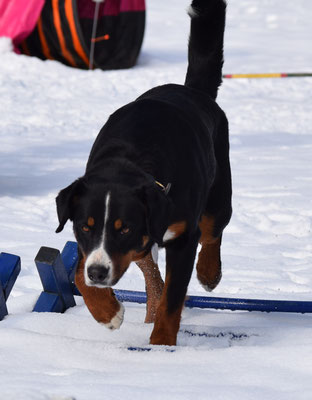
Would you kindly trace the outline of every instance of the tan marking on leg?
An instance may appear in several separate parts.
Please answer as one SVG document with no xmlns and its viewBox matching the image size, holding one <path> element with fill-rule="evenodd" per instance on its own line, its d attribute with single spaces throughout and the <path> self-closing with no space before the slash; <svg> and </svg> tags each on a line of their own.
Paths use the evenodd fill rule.
<svg viewBox="0 0 312 400">
<path fill-rule="evenodd" d="M 173 240 L 177 238 L 181 235 L 186 231 L 186 221 L 182 221 L 169 225 L 164 235 L 163 240 L 165 242 Z"/>
<path fill-rule="evenodd" d="M 85 258 L 81 260 L 81 261 L 77 269 L 75 277 L 75 282 L 78 289 L 82 295 L 85 302 L 90 312 L 95 319 L 100 323 L 109 324 L 118 313 L 121 309 L 121 305 L 116 298 L 112 289 L 110 288 L 101 288 L 86 286 L 84 278 L 84 268 Z"/>
<path fill-rule="evenodd" d="M 150 253 L 140 260 L 136 261 L 136 263 L 139 267 L 144 275 L 146 291 L 147 295 L 147 301 L 146 312 L 145 323 L 151 323 L 155 321 L 156 312 L 160 302 L 161 295 L 163 288 L 164 284 L 159 271 L 158 265 L 154 263 L 151 253 Z"/>
<path fill-rule="evenodd" d="M 150 240 L 148 236 L 143 236 L 143 247 L 145 247 L 149 241 Z"/>
<path fill-rule="evenodd" d="M 150 344 L 159 345 L 176 345 L 176 339 L 179 328 L 183 303 L 181 305 L 175 312 L 169 314 L 167 307 L 167 296 L 168 288 L 170 281 L 170 274 L 167 272 L 164 287 L 159 306 L 156 313 L 155 325 L 150 338 Z"/>
<path fill-rule="evenodd" d="M 176 238 L 183 234 L 185 232 L 186 228 L 186 221 L 182 221 L 175 223 L 169 226 L 168 229 L 171 232 L 175 234 L 174 238 Z"/>
<path fill-rule="evenodd" d="M 221 279 L 222 275 L 220 254 L 221 238 L 217 237 L 218 238 L 213 237 L 214 222 L 214 218 L 212 217 L 203 216 L 200 222 L 199 226 L 202 234 L 201 235 L 200 242 L 202 246 L 200 253 L 199 251 L 197 266 L 196 265 L 197 273 L 197 277 L 200 282 L 206 290 L 211 291 L 217 286 Z"/>
</svg>

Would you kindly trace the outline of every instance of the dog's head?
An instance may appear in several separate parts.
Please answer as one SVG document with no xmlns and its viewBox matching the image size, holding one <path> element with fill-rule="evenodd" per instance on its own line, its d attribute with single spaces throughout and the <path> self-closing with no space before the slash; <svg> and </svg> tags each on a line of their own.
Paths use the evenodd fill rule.
<svg viewBox="0 0 312 400">
<path fill-rule="evenodd" d="M 84 271 L 85 283 L 89 286 L 106 287 L 115 285 L 127 269 L 130 263 L 144 257 L 154 243 L 162 244 L 162 239 L 168 226 L 170 207 L 170 201 L 164 192 L 154 183 L 150 183 L 139 188 L 130 189 L 124 186 L 89 182 L 84 178 L 80 178 L 59 193 L 56 200 L 59 225 L 56 232 L 60 232 L 68 220 L 72 220 L 74 232 L 84 261 L 85 267 Z"/>
</svg>

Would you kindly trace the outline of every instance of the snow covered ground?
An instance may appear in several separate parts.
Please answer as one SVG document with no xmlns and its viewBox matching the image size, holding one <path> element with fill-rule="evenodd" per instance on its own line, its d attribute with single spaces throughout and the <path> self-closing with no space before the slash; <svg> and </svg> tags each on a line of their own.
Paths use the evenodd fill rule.
<svg viewBox="0 0 312 400">
<path fill-rule="evenodd" d="M 176 351 L 172 353 L 158 347 L 152 352 L 130 352 L 127 346 L 147 345 L 152 326 L 144 324 L 144 305 L 126 304 L 125 320 L 119 331 L 110 332 L 93 320 L 81 298 L 77 298 L 78 306 L 62 314 L 34 314 L 31 310 L 41 291 L 41 285 L 33 260 L 41 245 L 62 249 L 67 240 L 73 240 L 70 225 L 59 235 L 54 234 L 57 224 L 54 199 L 58 191 L 82 174 L 93 141 L 102 125 L 114 110 L 153 86 L 169 82 L 183 83 L 186 67 L 186 51 L 189 23 L 185 10 L 188 4 L 187 0 L 148 0 L 147 26 L 143 49 L 137 66 L 131 70 L 103 72 L 74 70 L 57 63 L 13 54 L 8 40 L 0 38 L 0 250 L 22 256 L 22 271 L 8 301 L 9 316 L 0 322 L 0 400 L 31 400 L 74 399 L 78 400 L 121 399 L 219 400 L 294 400 L 312 399 L 312 319 L 311 315 L 253 313 L 184 309 Z M 230 121 L 233 186 L 233 218 L 223 237 L 223 280 L 213 294 L 219 296 L 277 299 L 312 300 L 312 242 L 311 238 L 312 204 L 312 78 L 225 80 L 219 94 L 218 100 Z M 311 72 L 312 4 L 310 0 L 229 0 L 225 45 L 224 73 L 263 72 Z M 144 290 L 144 283 L 139 270 L 132 265 L 117 287 L 127 289 Z M 203 295 L 204 291 L 194 277 L 189 288 L 189 294 Z M 160 254 L 160 268 L 164 271 L 164 255 Z"/>
</svg>

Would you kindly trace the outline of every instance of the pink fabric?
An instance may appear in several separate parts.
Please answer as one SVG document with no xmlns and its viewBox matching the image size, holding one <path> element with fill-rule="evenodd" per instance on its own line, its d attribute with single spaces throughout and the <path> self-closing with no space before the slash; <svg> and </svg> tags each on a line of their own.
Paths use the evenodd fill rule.
<svg viewBox="0 0 312 400">
<path fill-rule="evenodd" d="M 138 11 L 145 11 L 145 0 L 105 0 L 104 3 L 100 3 L 99 13 L 99 17 L 110 15 L 117 15 L 121 12 Z M 95 6 L 95 2 L 91 0 L 77 0 L 78 14 L 80 18 L 86 18 L 93 19 L 94 17 Z"/>
<path fill-rule="evenodd" d="M 121 0 L 120 9 L 121 12 L 134 11 L 144 11 L 145 9 L 145 1 L 143 0 Z"/>
<path fill-rule="evenodd" d="M 0 36 L 5 36 L 11 38 L 15 46 L 22 42 L 32 31 L 34 29 L 40 15 L 45 0 L 0 0 Z"/>
</svg>

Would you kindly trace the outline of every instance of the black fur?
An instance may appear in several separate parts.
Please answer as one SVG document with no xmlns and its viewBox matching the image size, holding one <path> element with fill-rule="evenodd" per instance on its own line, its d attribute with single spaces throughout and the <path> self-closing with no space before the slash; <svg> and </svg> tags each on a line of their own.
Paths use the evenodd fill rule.
<svg viewBox="0 0 312 400">
<path fill-rule="evenodd" d="M 188 58 L 189 62 L 188 69 L 186 76 L 185 85 L 194 88 L 204 91 L 214 99 L 217 97 L 217 91 L 222 82 L 223 50 L 223 42 L 225 22 L 225 11 L 226 5 L 224 1 L 216 0 L 209 0 L 205 1 L 199 0 L 192 1 L 192 13 L 195 14 L 191 23 L 191 33 L 189 43 L 189 47 Z M 196 39 L 200 37 L 200 40 Z"/>
<path fill-rule="evenodd" d="M 132 102 L 113 113 L 101 130 L 92 148 L 84 176 L 67 188 L 61 191 L 56 200 L 60 224 L 56 232 L 61 231 L 68 218 L 72 220 L 80 249 L 86 255 L 98 244 L 104 222 L 105 196 L 110 192 L 112 209 L 108 226 L 106 249 L 109 255 L 125 254 L 132 249 L 148 252 L 155 242 L 167 249 L 167 272 L 171 277 L 168 286 L 168 313 L 175 312 L 183 302 L 193 267 L 198 242 L 200 235 L 199 222 L 203 214 L 214 218 L 214 237 L 220 237 L 231 216 L 231 179 L 229 159 L 228 126 L 225 114 L 215 102 L 217 91 L 222 79 L 223 49 L 223 34 L 225 22 L 225 2 L 221 0 L 194 0 L 192 6 L 197 15 L 192 18 L 189 45 L 189 63 L 185 85 L 168 84 L 151 89 Z M 187 223 L 185 232 L 175 240 L 162 241 L 168 226 L 181 221 Z M 119 217 L 131 231 L 126 235 L 120 235 L 113 227 L 113 221 Z M 95 218 L 95 226 L 91 233 L 85 233 L 82 229 L 90 215 Z M 171 188 L 167 196 L 156 181 L 164 185 L 171 183 Z M 142 238 L 146 234 L 149 238 L 149 242 L 143 249 Z"/>
</svg>

